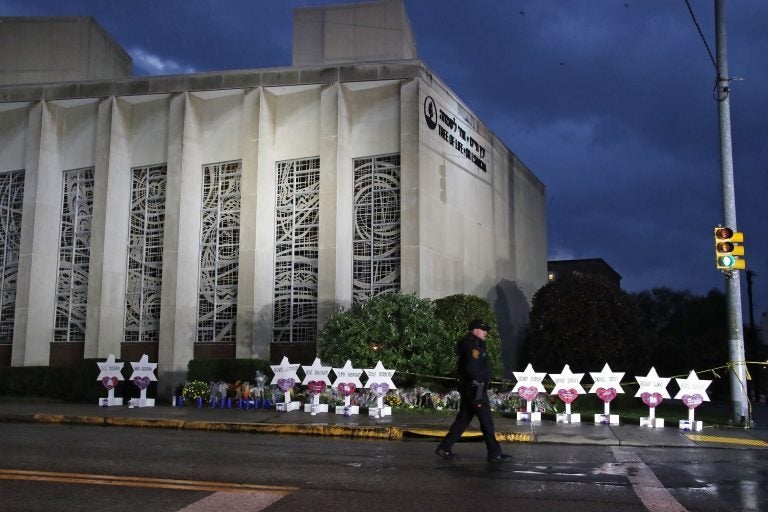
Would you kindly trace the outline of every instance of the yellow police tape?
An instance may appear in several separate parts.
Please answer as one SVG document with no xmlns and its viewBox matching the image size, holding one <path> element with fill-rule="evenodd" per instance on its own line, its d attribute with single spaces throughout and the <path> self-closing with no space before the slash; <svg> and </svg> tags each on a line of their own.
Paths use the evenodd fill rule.
<svg viewBox="0 0 768 512">
<path fill-rule="evenodd" d="M 722 378 L 718 371 L 726 373 L 730 371 L 735 372 L 737 367 L 744 366 L 747 380 L 753 380 L 749 371 L 749 365 L 768 367 L 768 361 L 729 361 L 725 365 L 703 370 L 694 370 L 697 375 L 710 373 L 717 378 Z M 423 374 L 404 371 L 398 371 L 400 373 L 427 379 L 456 381 L 456 377 L 447 377 Z M 498 385 L 511 385 L 510 381 L 492 381 L 491 384 Z M 630 382 L 621 382 L 620 386 L 630 386 L 637 385 L 637 382 L 634 381 Z M 685 378 L 689 374 L 673 375 L 669 378 Z"/>
</svg>

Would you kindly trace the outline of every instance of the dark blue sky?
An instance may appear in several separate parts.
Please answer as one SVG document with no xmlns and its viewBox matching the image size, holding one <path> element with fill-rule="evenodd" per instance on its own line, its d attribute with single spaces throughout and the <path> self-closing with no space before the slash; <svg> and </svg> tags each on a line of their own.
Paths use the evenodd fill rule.
<svg viewBox="0 0 768 512">
<path fill-rule="evenodd" d="M 547 186 L 549 258 L 558 259 L 602 257 L 623 276 L 622 286 L 632 292 L 663 286 L 702 294 L 713 288 L 724 289 L 724 278 L 715 270 L 712 229 L 723 220 L 720 173 L 717 104 L 711 95 L 716 71 L 683 0 L 405 0 L 420 56 Z M 307 0 L 66 0 L 0 0 L 0 15 L 91 15 L 133 56 L 135 74 L 169 74 L 234 69 L 291 66 L 292 8 L 303 6 L 350 2 Z M 758 322 L 768 307 L 768 4 L 765 0 L 730 0 L 727 5 L 728 54 L 730 75 L 744 79 L 732 82 L 731 107 L 738 228 L 745 233 L 748 268 L 754 271 L 755 312 Z M 714 0 L 689 0 L 713 54 L 715 50 Z M 744 273 L 744 321 L 748 319 Z"/>
</svg>

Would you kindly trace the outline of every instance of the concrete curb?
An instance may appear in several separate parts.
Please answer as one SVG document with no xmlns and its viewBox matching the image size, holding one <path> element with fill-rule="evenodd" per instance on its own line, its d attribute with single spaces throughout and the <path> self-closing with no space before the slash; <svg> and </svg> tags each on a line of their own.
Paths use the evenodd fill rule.
<svg viewBox="0 0 768 512">
<path fill-rule="evenodd" d="M 303 435 L 396 440 L 418 437 L 439 439 L 446 435 L 447 430 L 429 428 L 388 426 L 384 427 L 370 426 L 332 425 L 320 423 L 308 424 L 284 424 L 225 422 L 197 420 L 160 419 L 48 414 L 38 413 L 31 415 L 16 415 L 12 414 L 0 415 L 0 422 L 21 423 L 74 424 L 97 426 L 106 426 L 195 430 L 250 433 L 263 433 L 287 435 Z M 496 432 L 496 439 L 501 442 L 535 442 L 534 435 L 530 433 Z M 469 431 L 462 435 L 463 440 L 482 440 L 481 432 Z"/>
<path fill-rule="evenodd" d="M 270 421 L 247 422 L 176 418 L 134 418 L 122 416 L 101 416 L 86 414 L 71 414 L 24 412 L 14 412 L 0 413 L 0 423 L 31 423 L 129 427 L 228 432 L 239 433 L 260 433 L 286 435 L 301 435 L 403 441 L 415 439 L 438 440 L 446 436 L 447 428 L 427 423 L 420 425 L 374 425 L 315 423 L 274 423 Z M 530 429 L 522 432 L 505 431 L 503 424 L 495 436 L 499 442 L 514 443 L 575 444 L 601 446 L 646 446 L 669 447 L 748 448 L 768 449 L 768 440 L 752 433 L 711 431 L 704 433 L 688 433 L 672 431 L 655 431 L 634 428 L 617 434 L 614 430 L 597 435 L 576 431 L 557 431 L 548 426 L 539 430 Z M 482 434 L 476 430 L 470 430 L 461 435 L 464 441 L 482 441 Z"/>
</svg>

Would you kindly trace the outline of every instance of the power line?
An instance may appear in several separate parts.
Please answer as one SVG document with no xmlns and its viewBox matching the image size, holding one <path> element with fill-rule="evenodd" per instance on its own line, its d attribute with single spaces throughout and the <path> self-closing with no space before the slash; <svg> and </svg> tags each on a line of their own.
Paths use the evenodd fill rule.
<svg viewBox="0 0 768 512">
<path fill-rule="evenodd" d="M 699 24 L 696 19 L 695 15 L 689 2 L 689 0 L 684 0 L 685 2 L 691 17 L 706 48 L 713 66 L 717 69 L 717 65 L 714 57 L 701 28 Z"/>
</svg>

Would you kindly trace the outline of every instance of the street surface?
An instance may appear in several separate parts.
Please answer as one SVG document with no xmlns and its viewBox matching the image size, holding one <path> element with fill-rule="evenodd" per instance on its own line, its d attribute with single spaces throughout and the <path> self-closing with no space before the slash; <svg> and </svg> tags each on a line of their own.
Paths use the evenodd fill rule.
<svg viewBox="0 0 768 512">
<path fill-rule="evenodd" d="M 0 426 L 0 511 L 151 511 L 155 512 L 364 510 L 369 511 L 499 511 L 503 510 L 632 511 L 768 511 L 768 458 L 763 451 L 750 449 L 658 448 L 520 443 L 503 444 L 505 451 L 515 456 L 514 463 L 487 464 L 483 443 L 464 442 L 454 446 L 460 460 L 447 463 L 433 454 L 437 442 L 424 440 L 400 442 L 318 437 L 90 426 L 5 423 Z"/>
</svg>

